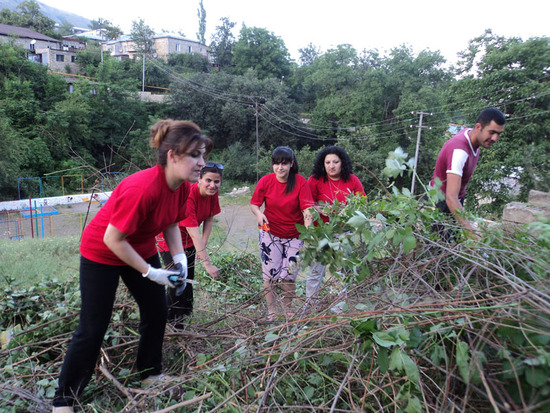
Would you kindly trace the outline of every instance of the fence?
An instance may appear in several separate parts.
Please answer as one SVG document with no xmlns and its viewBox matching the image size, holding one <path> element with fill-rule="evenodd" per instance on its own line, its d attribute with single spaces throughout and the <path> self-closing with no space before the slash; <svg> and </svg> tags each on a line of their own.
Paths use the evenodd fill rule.
<svg viewBox="0 0 550 413">
<path fill-rule="evenodd" d="M 43 238 L 76 235 L 80 235 L 85 224 L 90 222 L 97 211 L 83 212 L 66 212 L 47 215 L 33 212 L 31 218 L 28 210 L 22 211 L 0 212 L 0 240 L 16 240 L 26 238 Z"/>
</svg>

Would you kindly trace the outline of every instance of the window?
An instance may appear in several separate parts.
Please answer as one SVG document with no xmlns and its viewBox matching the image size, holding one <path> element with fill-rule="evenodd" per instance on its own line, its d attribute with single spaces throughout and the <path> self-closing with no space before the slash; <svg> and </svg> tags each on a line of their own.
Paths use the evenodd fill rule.
<svg viewBox="0 0 550 413">
<path fill-rule="evenodd" d="M 59 62 L 64 62 L 64 55 L 61 55 L 57 54 L 56 57 L 56 61 Z"/>
<path fill-rule="evenodd" d="M 192 53 L 192 46 L 188 46 L 188 53 Z"/>
<path fill-rule="evenodd" d="M 76 60 L 76 56 L 71 56 L 71 61 L 73 64 Z"/>
<path fill-rule="evenodd" d="M 180 52 L 181 50 L 181 44 L 177 43 L 175 48 L 176 52 Z"/>
</svg>

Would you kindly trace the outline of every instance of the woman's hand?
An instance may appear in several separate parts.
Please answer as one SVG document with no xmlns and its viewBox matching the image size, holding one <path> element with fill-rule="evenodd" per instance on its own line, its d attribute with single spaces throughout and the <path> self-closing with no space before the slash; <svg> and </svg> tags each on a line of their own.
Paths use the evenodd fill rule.
<svg viewBox="0 0 550 413">
<path fill-rule="evenodd" d="M 251 209 L 252 213 L 256 216 L 258 226 L 261 227 L 265 224 L 269 224 L 268 220 L 264 213 L 262 213 L 259 206 L 255 205 L 251 205 Z"/>
<path fill-rule="evenodd" d="M 212 277 L 214 279 L 216 279 L 218 276 L 220 272 L 220 270 L 214 265 L 208 261 L 207 262 L 203 262 L 205 269 Z"/>
</svg>

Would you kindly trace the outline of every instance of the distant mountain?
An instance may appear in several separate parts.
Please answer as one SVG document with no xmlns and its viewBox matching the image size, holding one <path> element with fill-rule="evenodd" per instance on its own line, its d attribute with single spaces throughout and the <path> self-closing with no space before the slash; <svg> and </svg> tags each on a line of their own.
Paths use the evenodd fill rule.
<svg viewBox="0 0 550 413">
<path fill-rule="evenodd" d="M 53 20 L 57 23 L 62 24 L 66 22 L 71 23 L 75 27 L 83 28 L 87 28 L 90 23 L 90 19 L 68 12 L 60 10 L 37 1 L 40 6 L 40 10 L 44 15 Z M 25 0 L 0 0 L 0 10 L 5 8 L 11 10 L 15 11 L 18 5 Z"/>
</svg>

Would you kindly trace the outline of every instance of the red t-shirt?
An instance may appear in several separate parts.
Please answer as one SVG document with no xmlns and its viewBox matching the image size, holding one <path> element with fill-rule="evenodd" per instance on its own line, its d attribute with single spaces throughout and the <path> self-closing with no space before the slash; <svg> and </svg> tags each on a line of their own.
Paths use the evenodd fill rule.
<svg viewBox="0 0 550 413">
<path fill-rule="evenodd" d="M 104 244 L 103 239 L 107 227 L 110 223 L 127 236 L 127 240 L 142 258 L 149 258 L 157 253 L 155 239 L 156 235 L 170 225 L 181 220 L 185 215 L 185 205 L 190 189 L 190 183 L 184 182 L 175 192 L 167 185 L 164 168 L 158 166 L 140 171 L 123 179 L 113 192 L 109 199 L 84 230 L 80 247 L 80 251 L 83 256 L 95 262 L 111 265 L 126 265 Z"/>
<path fill-rule="evenodd" d="M 346 199 L 350 194 L 366 196 L 362 185 L 357 175 L 351 174 L 349 180 L 345 181 L 341 179 L 334 181 L 327 177 L 326 183 L 323 178 L 317 179 L 311 175 L 308 181 L 312 194 L 313 200 L 316 202 L 321 202 L 329 204 L 333 204 L 335 200 L 341 203 L 346 203 Z M 329 217 L 324 215 L 320 215 L 324 223 L 329 221 Z"/>
<path fill-rule="evenodd" d="M 206 219 L 214 216 L 220 213 L 221 209 L 219 203 L 219 194 L 217 193 L 212 196 L 201 196 L 197 182 L 191 186 L 190 193 L 186 206 L 185 218 L 179 222 L 183 245 L 184 248 L 189 248 L 193 246 L 193 241 L 187 231 L 186 227 L 199 227 Z M 161 251 L 170 251 L 162 233 L 157 238 L 158 246 Z"/>
<path fill-rule="evenodd" d="M 304 225 L 304 220 L 302 210 L 309 208 L 313 206 L 313 201 L 310 189 L 305 178 L 302 175 L 296 174 L 296 183 L 291 193 L 285 194 L 286 183 L 281 183 L 276 179 L 276 175 L 273 173 L 265 176 L 260 179 L 257 185 L 251 200 L 251 204 L 260 206 L 265 203 L 264 213 L 268 220 L 271 233 L 277 237 L 289 239 L 292 238 L 298 238 L 300 234 L 296 228 L 296 224 Z"/>
</svg>

